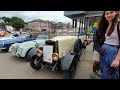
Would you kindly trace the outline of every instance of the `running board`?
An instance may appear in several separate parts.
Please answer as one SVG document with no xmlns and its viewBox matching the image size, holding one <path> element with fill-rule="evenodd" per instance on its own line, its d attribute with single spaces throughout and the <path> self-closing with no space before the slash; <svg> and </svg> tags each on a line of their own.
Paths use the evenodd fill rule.
<svg viewBox="0 0 120 90">
<path fill-rule="evenodd" d="M 81 55 L 79 60 L 81 61 L 85 53 L 86 49 L 83 49 L 82 51 L 82 55 Z"/>
</svg>

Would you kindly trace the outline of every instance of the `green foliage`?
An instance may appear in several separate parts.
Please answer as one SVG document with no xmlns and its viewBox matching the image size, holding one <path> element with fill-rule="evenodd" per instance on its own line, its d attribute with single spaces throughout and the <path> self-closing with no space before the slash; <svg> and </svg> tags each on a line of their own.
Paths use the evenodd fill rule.
<svg viewBox="0 0 120 90">
<path fill-rule="evenodd" d="M 24 23 L 25 23 L 23 19 L 22 21 L 22 19 L 17 17 L 13 17 L 9 18 L 10 17 L 0 17 L 3 21 L 4 20 L 4 24 L 3 22 L 1 24 L 0 22 L 0 26 L 6 27 L 4 26 L 7 25 L 12 25 L 13 28 L 16 28 L 16 30 L 21 30 L 19 29 L 24 27 Z"/>
<path fill-rule="evenodd" d="M 5 23 L 1 22 L 0 25 L 1 26 L 5 27 Z"/>
<path fill-rule="evenodd" d="M 11 22 L 7 22 L 9 23 L 6 23 L 6 25 L 12 25 Z"/>
<path fill-rule="evenodd" d="M 15 28 L 17 29 L 15 30 L 21 30 L 19 29 L 24 27 L 24 21 L 21 19 L 17 19 L 12 22 L 12 27 Z"/>
<path fill-rule="evenodd" d="M 8 17 L 4 19 L 5 24 L 6 23 L 11 21 L 10 18 L 8 18 Z"/>
<path fill-rule="evenodd" d="M 10 21 L 11 19 L 11 23 L 12 22 L 18 19 L 18 17 L 11 17 Z"/>
<path fill-rule="evenodd" d="M 7 18 L 5 17 L 0 18 L 3 20 L 4 20 Z"/>
</svg>

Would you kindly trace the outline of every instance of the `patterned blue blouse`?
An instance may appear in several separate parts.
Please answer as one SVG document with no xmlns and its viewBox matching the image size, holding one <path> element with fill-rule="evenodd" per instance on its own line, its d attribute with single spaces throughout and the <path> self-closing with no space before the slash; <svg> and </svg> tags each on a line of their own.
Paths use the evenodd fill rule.
<svg viewBox="0 0 120 90">
<path fill-rule="evenodd" d="M 96 29 L 93 35 L 93 37 L 94 49 L 100 53 L 102 53 L 102 45 L 103 45 L 105 40 L 105 36 L 101 36 L 98 32 L 98 29 Z"/>
</svg>

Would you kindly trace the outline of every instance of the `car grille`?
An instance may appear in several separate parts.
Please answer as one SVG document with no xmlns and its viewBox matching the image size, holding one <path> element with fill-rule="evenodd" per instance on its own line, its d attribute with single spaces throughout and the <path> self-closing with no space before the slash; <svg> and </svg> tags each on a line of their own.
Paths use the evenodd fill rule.
<svg viewBox="0 0 120 90">
<path fill-rule="evenodd" d="M 56 52 L 55 49 L 55 41 L 47 40 L 46 43 L 46 45 L 53 45 L 53 53 Z"/>
<path fill-rule="evenodd" d="M 14 52 L 15 53 L 16 53 L 19 47 L 20 46 L 15 46 L 17 47 L 13 47 L 12 49 Z"/>
</svg>

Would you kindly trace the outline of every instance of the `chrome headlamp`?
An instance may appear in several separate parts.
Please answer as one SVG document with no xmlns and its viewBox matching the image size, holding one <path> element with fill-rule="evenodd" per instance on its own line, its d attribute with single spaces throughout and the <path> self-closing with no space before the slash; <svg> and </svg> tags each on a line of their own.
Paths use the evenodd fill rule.
<svg viewBox="0 0 120 90">
<path fill-rule="evenodd" d="M 14 47 L 12 46 L 11 45 L 9 50 L 11 51 L 14 50 Z"/>
<path fill-rule="evenodd" d="M 22 53 L 23 49 L 21 48 L 19 48 L 18 52 L 21 53 Z"/>
<path fill-rule="evenodd" d="M 2 46 L 4 46 L 4 42 L 3 41 Z"/>
<path fill-rule="evenodd" d="M 58 53 L 53 53 L 52 55 L 52 59 L 55 61 L 57 61 L 59 57 Z"/>
<path fill-rule="evenodd" d="M 38 57 L 41 57 L 43 55 L 43 51 L 42 50 L 38 50 L 36 53 Z"/>
</svg>

